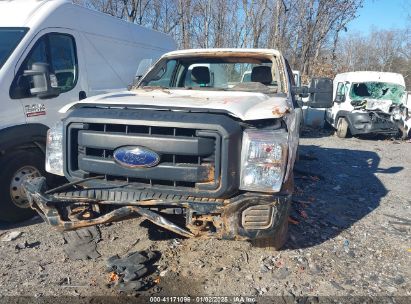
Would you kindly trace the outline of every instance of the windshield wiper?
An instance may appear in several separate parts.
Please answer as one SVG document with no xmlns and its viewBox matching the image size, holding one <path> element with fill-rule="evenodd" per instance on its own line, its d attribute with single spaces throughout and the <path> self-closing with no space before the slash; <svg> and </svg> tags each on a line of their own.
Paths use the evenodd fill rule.
<svg viewBox="0 0 411 304">
<path fill-rule="evenodd" d="M 139 88 L 146 89 L 158 89 L 162 90 L 167 89 L 171 89 L 170 87 L 160 86 L 142 86 Z"/>
</svg>

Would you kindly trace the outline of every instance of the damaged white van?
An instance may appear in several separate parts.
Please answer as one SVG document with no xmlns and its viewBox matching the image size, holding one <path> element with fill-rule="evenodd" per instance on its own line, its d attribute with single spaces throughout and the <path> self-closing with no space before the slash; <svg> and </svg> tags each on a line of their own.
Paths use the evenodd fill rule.
<svg viewBox="0 0 411 304">
<path fill-rule="evenodd" d="M 62 115 L 58 111 L 63 105 L 95 95 L 125 89 L 133 82 L 139 63 L 143 59 L 157 60 L 163 53 L 176 49 L 176 44 L 170 36 L 76 5 L 69 1 L 43 1 L 27 0 L 25 1 L 0 1 L 0 169 L 0 220 L 12 222 L 25 219 L 33 215 L 21 186 L 23 180 L 28 174 L 45 175 L 44 167 L 46 132 Z M 47 87 L 40 87 L 46 77 L 51 80 Z"/>
<path fill-rule="evenodd" d="M 66 176 L 70 183 L 48 190 L 43 178 L 30 179 L 25 184 L 31 206 L 51 225 L 63 230 L 68 230 L 110 222 L 141 215 L 153 223 L 186 237 L 204 237 L 254 241 L 255 245 L 280 248 L 286 240 L 289 208 L 293 191 L 293 168 L 298 146 L 300 126 L 296 96 L 300 90 L 294 86 L 294 78 L 288 63 L 279 51 L 267 49 L 203 49 L 171 52 L 163 56 L 142 79 L 138 86 L 130 91 L 93 97 L 64 107 L 61 111 L 69 114 L 62 122 L 50 130 L 47 148 L 47 160 L 49 172 Z M 304 91 L 312 92 L 311 105 L 317 107 L 328 107 L 332 100 L 332 81 L 319 79 Z M 241 82 L 245 71 L 250 71 L 250 82 Z M 213 77 L 213 71 L 219 71 L 219 77 Z"/>
<path fill-rule="evenodd" d="M 333 82 L 333 106 L 326 111 L 326 121 L 338 131 L 336 133 L 338 137 L 344 138 L 350 135 L 369 134 L 385 134 L 407 138 L 410 127 L 410 121 L 407 106 L 406 108 L 407 96 L 404 79 L 401 74 L 384 72 L 359 71 L 340 74 L 336 76 Z"/>
</svg>

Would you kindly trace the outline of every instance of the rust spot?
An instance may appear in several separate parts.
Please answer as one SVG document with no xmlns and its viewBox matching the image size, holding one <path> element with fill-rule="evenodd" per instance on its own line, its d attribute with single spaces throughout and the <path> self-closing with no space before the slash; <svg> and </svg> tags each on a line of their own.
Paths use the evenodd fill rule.
<svg viewBox="0 0 411 304">
<path fill-rule="evenodd" d="M 281 107 L 277 106 L 272 109 L 272 114 L 276 116 L 283 115 L 290 112 L 290 111 L 289 107 Z"/>
<path fill-rule="evenodd" d="M 113 272 L 112 271 L 109 275 L 109 282 L 117 282 L 119 279 L 119 277 L 117 273 Z"/>
<path fill-rule="evenodd" d="M 204 173 L 206 173 L 206 182 L 213 182 L 214 180 L 215 175 L 215 171 L 214 166 L 208 165 L 207 164 L 207 169 L 205 170 L 208 170 Z"/>
</svg>

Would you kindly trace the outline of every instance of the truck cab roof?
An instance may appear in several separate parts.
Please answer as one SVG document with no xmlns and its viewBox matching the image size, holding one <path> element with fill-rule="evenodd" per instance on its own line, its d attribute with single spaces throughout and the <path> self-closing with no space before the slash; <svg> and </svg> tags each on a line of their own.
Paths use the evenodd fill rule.
<svg viewBox="0 0 411 304">
<path fill-rule="evenodd" d="M 208 49 L 193 49 L 179 50 L 173 51 L 168 53 L 163 56 L 168 58 L 184 56 L 195 56 L 204 55 L 211 56 L 213 55 L 218 56 L 222 56 L 227 55 L 234 56 L 238 55 L 247 56 L 247 54 L 254 56 L 259 54 L 269 56 L 281 56 L 281 54 L 278 50 L 272 49 L 248 48 L 210 48 Z"/>
</svg>

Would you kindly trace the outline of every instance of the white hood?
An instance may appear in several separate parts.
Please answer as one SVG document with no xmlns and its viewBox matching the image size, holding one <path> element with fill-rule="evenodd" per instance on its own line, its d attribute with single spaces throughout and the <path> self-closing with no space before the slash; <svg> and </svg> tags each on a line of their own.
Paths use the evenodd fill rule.
<svg viewBox="0 0 411 304">
<path fill-rule="evenodd" d="M 81 101 L 69 104 L 63 107 L 59 113 L 65 113 L 72 108 L 76 108 L 84 104 L 107 105 L 123 105 L 135 108 L 143 108 L 147 109 L 151 106 L 156 109 L 167 109 L 171 108 L 175 110 L 179 108 L 186 109 L 197 109 L 225 111 L 231 115 L 244 121 L 251 120 L 274 118 L 278 118 L 283 116 L 290 111 L 291 106 L 286 96 L 271 96 L 261 93 L 230 91 L 187 90 L 179 89 L 172 90 L 166 89 L 138 89 L 136 90 L 105 94 L 85 99 Z"/>
</svg>

